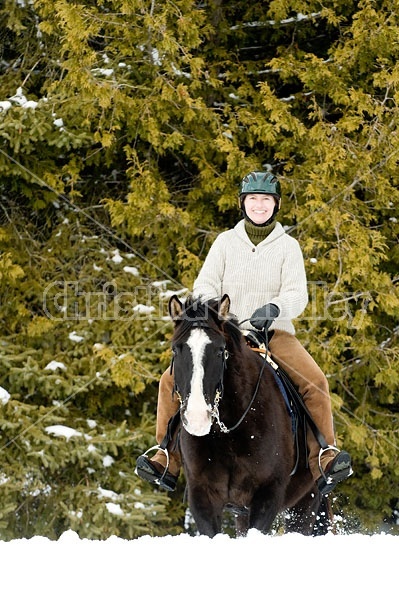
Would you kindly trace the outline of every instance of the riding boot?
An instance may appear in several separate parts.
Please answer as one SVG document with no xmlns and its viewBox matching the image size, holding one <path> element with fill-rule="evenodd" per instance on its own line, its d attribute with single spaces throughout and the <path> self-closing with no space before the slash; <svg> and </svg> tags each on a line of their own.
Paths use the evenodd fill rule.
<svg viewBox="0 0 399 600">
<path fill-rule="evenodd" d="M 136 464 L 136 474 L 143 479 L 157 485 L 169 491 L 175 491 L 177 481 L 181 466 L 181 459 L 179 451 L 175 446 L 175 440 L 172 440 L 167 447 L 167 455 L 163 450 L 159 449 L 151 459 L 147 457 L 146 453 L 138 457 Z M 166 434 L 168 425 L 170 418 L 174 416 L 179 407 L 179 403 L 173 391 L 173 377 L 170 373 L 169 367 L 162 375 L 159 383 L 157 413 L 156 440 L 160 445 Z"/>
</svg>

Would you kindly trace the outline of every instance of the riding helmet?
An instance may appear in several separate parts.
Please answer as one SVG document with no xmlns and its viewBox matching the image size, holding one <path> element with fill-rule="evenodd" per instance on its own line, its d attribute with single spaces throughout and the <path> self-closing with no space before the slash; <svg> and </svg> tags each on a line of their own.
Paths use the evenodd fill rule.
<svg viewBox="0 0 399 600">
<path fill-rule="evenodd" d="M 240 209 L 244 199 L 247 194 L 254 193 L 268 194 L 273 196 L 277 201 L 276 205 L 277 207 L 277 212 L 281 206 L 281 186 L 276 176 L 270 172 L 265 172 L 253 171 L 244 177 L 240 185 L 239 198 L 239 203 Z"/>
</svg>

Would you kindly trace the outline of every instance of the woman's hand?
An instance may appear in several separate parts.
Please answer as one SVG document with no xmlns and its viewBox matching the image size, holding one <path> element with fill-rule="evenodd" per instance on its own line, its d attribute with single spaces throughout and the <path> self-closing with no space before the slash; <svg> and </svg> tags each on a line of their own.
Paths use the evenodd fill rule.
<svg viewBox="0 0 399 600">
<path fill-rule="evenodd" d="M 274 320 L 280 315 L 280 310 L 275 304 L 269 303 L 257 309 L 256 309 L 250 319 L 250 323 L 255 329 L 262 330 L 268 330 Z"/>
</svg>

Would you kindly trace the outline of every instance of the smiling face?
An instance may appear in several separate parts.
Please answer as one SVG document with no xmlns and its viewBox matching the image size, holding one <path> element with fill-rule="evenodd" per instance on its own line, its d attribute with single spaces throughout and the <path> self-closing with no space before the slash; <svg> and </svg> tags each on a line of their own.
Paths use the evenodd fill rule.
<svg viewBox="0 0 399 600">
<path fill-rule="evenodd" d="M 252 222 L 260 226 L 270 219 L 273 214 L 274 209 L 276 205 L 276 201 L 273 195 L 257 193 L 247 194 L 244 200 L 243 204 L 246 214 Z"/>
</svg>

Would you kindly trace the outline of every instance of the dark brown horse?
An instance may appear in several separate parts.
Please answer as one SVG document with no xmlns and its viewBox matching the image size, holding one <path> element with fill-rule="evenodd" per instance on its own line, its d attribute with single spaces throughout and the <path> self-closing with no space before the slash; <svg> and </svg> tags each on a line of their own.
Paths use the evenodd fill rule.
<svg viewBox="0 0 399 600">
<path fill-rule="evenodd" d="M 297 460 L 291 417 L 272 370 L 261 356 L 249 348 L 235 318 L 229 314 L 230 300 L 226 295 L 219 301 L 200 302 L 189 298 L 183 305 L 175 295 L 170 299 L 169 309 L 175 328 L 172 342 L 175 391 L 180 400 L 181 423 L 180 446 L 187 486 L 189 507 L 199 532 L 212 537 L 221 531 L 223 511 L 229 507 L 235 511 L 237 534 L 244 535 L 251 527 L 266 533 L 279 513 L 288 510 L 285 531 L 294 531 L 309 535 L 316 534 L 318 522 L 320 533 L 325 533 L 329 518 L 323 498 L 318 491 L 306 466 L 305 451 L 301 452 L 295 474 L 291 475 Z"/>
</svg>

